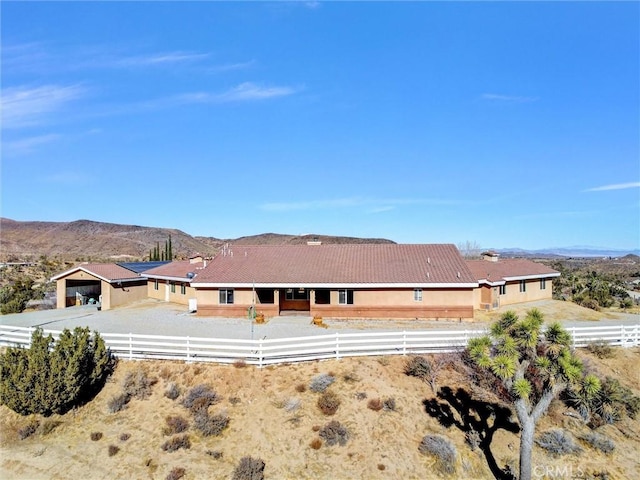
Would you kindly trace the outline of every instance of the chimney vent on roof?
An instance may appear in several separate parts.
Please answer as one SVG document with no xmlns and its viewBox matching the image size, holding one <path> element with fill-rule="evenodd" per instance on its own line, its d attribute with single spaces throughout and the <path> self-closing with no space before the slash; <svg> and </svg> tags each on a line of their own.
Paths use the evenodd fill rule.
<svg viewBox="0 0 640 480">
<path fill-rule="evenodd" d="M 194 278 L 195 274 L 194 272 L 188 272 L 186 275 L 186 276 L 188 279 L 192 279 Z"/>
<path fill-rule="evenodd" d="M 460 272 L 458 270 L 457 274 L 457 278 L 460 278 L 461 276 Z"/>
<path fill-rule="evenodd" d="M 492 262 L 498 262 L 500 254 L 494 251 L 486 251 L 481 254 L 481 258 L 484 260 Z"/>
</svg>

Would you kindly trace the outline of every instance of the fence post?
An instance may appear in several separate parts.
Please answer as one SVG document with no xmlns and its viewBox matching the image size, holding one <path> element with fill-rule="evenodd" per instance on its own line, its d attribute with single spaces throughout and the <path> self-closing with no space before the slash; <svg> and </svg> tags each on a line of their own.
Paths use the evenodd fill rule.
<svg viewBox="0 0 640 480">
<path fill-rule="evenodd" d="M 130 331 L 129 336 L 129 357 L 131 361 L 133 359 L 133 355 L 132 338 L 132 334 Z"/>
<path fill-rule="evenodd" d="M 406 331 L 403 331 L 402 334 L 402 355 L 405 356 L 406 356 Z"/>
<path fill-rule="evenodd" d="M 338 359 L 340 358 L 339 351 L 340 344 L 339 343 L 339 334 L 340 333 L 336 332 L 336 347 L 335 349 L 336 359 Z"/>
<path fill-rule="evenodd" d="M 187 355 L 187 362 L 190 361 L 190 337 L 188 336 L 186 337 Z"/>
<path fill-rule="evenodd" d="M 262 368 L 263 366 L 263 339 L 259 339 L 258 352 L 259 358 L 258 356 L 259 362 L 259 368 Z"/>
</svg>

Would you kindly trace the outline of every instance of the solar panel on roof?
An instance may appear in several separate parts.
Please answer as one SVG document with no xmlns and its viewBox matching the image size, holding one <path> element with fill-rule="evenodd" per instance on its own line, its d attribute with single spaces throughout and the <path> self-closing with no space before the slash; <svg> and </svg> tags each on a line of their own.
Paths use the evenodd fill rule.
<svg viewBox="0 0 640 480">
<path fill-rule="evenodd" d="M 123 262 L 117 263 L 117 265 L 139 274 L 151 269 L 170 263 L 170 261 L 153 261 L 149 262 Z"/>
</svg>

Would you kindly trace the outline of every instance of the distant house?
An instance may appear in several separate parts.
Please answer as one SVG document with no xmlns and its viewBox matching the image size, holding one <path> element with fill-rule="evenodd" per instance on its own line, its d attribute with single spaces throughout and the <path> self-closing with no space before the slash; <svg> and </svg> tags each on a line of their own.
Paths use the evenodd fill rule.
<svg viewBox="0 0 640 480">
<path fill-rule="evenodd" d="M 474 291 L 479 284 L 454 245 L 430 244 L 411 245 L 399 244 L 364 244 L 322 245 L 320 241 L 307 245 L 247 246 L 227 247 L 194 277 L 190 284 L 196 291 L 198 315 L 232 317 L 246 316 L 250 307 L 255 306 L 257 312 L 269 317 L 289 312 L 335 318 L 382 318 L 473 319 Z"/>
<path fill-rule="evenodd" d="M 151 298 L 179 304 L 190 305 L 190 310 L 195 310 L 196 290 L 191 286 L 191 282 L 196 278 L 198 274 L 206 265 L 204 258 L 200 256 L 194 256 L 188 260 L 171 262 L 143 272 L 142 276 L 146 278 L 148 288 L 147 293 L 149 298 Z"/>
<path fill-rule="evenodd" d="M 552 279 L 559 277 L 560 273 L 553 269 L 542 264 L 525 259 L 500 259 L 498 254 L 494 252 L 483 252 L 480 260 L 468 260 L 467 263 L 479 286 L 476 291 L 474 304 L 475 308 L 489 310 L 508 305 L 552 298 Z"/>
<path fill-rule="evenodd" d="M 126 263 L 84 263 L 51 278 L 51 280 L 56 282 L 57 290 L 56 302 L 57 308 L 62 308 L 90 303 L 95 303 L 100 305 L 102 309 L 106 310 L 138 300 L 147 299 L 147 279 L 139 274 L 147 269 L 155 267 L 168 262 L 140 262 Z"/>
</svg>

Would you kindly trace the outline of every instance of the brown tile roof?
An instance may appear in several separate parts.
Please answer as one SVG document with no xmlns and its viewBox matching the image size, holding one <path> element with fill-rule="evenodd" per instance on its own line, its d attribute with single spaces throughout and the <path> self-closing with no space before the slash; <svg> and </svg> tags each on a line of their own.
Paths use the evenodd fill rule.
<svg viewBox="0 0 640 480">
<path fill-rule="evenodd" d="M 470 269 L 477 281 L 484 281 L 490 283 L 503 283 L 508 280 L 518 280 L 528 278 L 539 278 L 559 276 L 559 272 L 545 265 L 526 259 L 501 259 L 497 261 L 477 260 L 468 260 L 467 263 Z"/>
<path fill-rule="evenodd" d="M 141 276 L 153 278 L 171 278 L 189 280 L 187 276 L 189 273 L 193 273 L 195 278 L 202 270 L 203 266 L 203 262 L 195 263 L 191 263 L 189 259 L 182 261 L 174 261 L 164 265 L 145 271 Z"/>
<path fill-rule="evenodd" d="M 461 286 L 478 283 L 454 245 L 448 244 L 348 244 L 340 245 L 328 244 L 324 245 L 243 246 L 232 247 L 226 255 L 220 254 L 211 261 L 192 284 L 200 284 L 271 284 L 289 285 L 328 284 L 406 284 L 419 285 L 448 284 Z"/>
<path fill-rule="evenodd" d="M 79 265 L 52 278 L 53 281 L 57 280 L 77 271 L 83 270 L 105 281 L 112 283 L 118 281 L 125 281 L 138 280 L 141 278 L 139 274 L 113 263 L 89 263 Z"/>
</svg>

